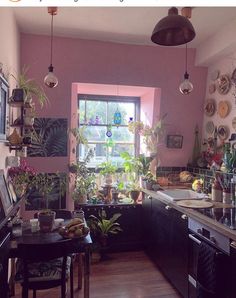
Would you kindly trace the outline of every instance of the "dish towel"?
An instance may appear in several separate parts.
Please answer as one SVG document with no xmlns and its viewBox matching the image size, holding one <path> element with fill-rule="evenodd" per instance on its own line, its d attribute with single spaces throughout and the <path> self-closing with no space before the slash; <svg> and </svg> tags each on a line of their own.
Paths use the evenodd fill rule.
<svg viewBox="0 0 236 298">
<path fill-rule="evenodd" d="M 197 266 L 197 298 L 218 298 L 227 297 L 225 289 L 227 288 L 225 283 L 226 277 L 227 258 L 221 253 L 216 251 L 217 250 L 204 242 L 201 242 L 199 249 L 198 261 Z M 224 293 L 224 296 L 221 295 Z"/>
</svg>

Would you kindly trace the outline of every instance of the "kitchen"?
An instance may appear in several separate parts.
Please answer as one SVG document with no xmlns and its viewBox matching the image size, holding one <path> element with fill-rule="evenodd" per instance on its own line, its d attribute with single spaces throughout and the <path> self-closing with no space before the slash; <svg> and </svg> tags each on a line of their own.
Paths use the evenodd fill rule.
<svg viewBox="0 0 236 298">
<path fill-rule="evenodd" d="M 37 106 L 37 112 L 40 117 L 61 118 L 68 118 L 68 127 L 74 127 L 76 122 L 77 100 L 78 94 L 133 96 L 141 97 L 141 111 L 151 124 L 167 113 L 166 119 L 168 135 L 178 135 L 183 136 L 183 142 L 181 148 L 161 146 L 158 152 L 162 167 L 185 167 L 192 156 L 195 134 L 195 128 L 197 124 L 203 140 L 213 135 L 215 127 L 224 126 L 223 138 L 228 139 L 234 130 L 233 124 L 233 117 L 235 106 L 233 94 L 235 86 L 233 84 L 227 94 L 221 94 L 216 90 L 212 93 L 214 81 L 213 76 L 218 69 L 218 76 L 227 75 L 231 77 L 234 71 L 234 36 L 235 8 L 197 8 L 192 11 L 191 21 L 196 31 L 196 37 L 188 46 L 188 60 L 187 69 L 194 87 L 193 91 L 188 95 L 182 95 L 178 89 L 184 77 L 185 67 L 185 47 L 161 47 L 149 41 L 152 30 L 159 19 L 167 15 L 168 8 L 162 8 L 160 18 L 156 15 L 155 9 L 141 8 L 130 9 L 126 8 L 117 8 L 114 14 L 119 14 L 123 24 L 125 10 L 130 10 L 129 21 L 133 19 L 138 23 L 137 17 L 142 13 L 153 13 L 154 21 L 150 27 L 147 45 L 135 45 L 140 43 L 131 34 L 126 38 L 133 43 L 128 45 L 127 40 L 118 40 L 112 43 L 115 35 L 106 40 L 99 41 L 91 32 L 88 40 L 89 32 L 82 34 L 80 38 L 73 34 L 73 29 L 68 27 L 69 35 L 61 34 L 57 26 L 64 11 L 71 20 L 75 20 L 90 13 L 84 20 L 93 23 L 93 9 L 85 8 L 77 9 L 82 12 L 80 17 L 76 15 L 68 8 L 59 8 L 58 13 L 54 19 L 53 65 L 59 81 L 58 86 L 54 89 L 48 89 L 47 93 L 50 98 L 50 105 L 41 109 Z M 17 72 L 24 65 L 29 65 L 29 76 L 41 82 L 47 72 L 50 42 L 49 35 L 50 19 L 45 8 L 2 8 L 0 12 L 2 25 L 0 33 L 4 42 L 2 57 L 3 71 L 9 67 L 11 72 Z M 70 143 L 68 147 L 69 155 L 51 158 L 45 157 L 28 157 L 27 162 L 42 172 L 67 172 L 67 165 L 75 159 L 74 144 Z M 204 24 L 196 23 L 201 17 L 206 17 L 210 10 L 215 20 L 219 22 L 216 32 L 212 32 L 209 36 L 200 35 L 201 25 L 204 29 Z M 217 104 L 221 101 L 227 101 L 230 111 L 223 119 L 216 111 L 211 115 L 205 107 L 205 102 L 213 97 Z M 42 18 L 44 26 L 41 30 L 34 26 L 34 19 L 25 24 L 25 15 Z M 5 157 L 9 155 L 9 148 L 1 143 L 0 169 L 5 169 Z M 68 197 L 66 204 L 66 209 L 73 210 L 73 201 Z M 33 212 L 25 211 L 23 206 L 22 215 L 29 218 Z M 9 81 L 11 89 L 15 88 L 15 81 L 10 76 Z M 193 46 L 199 35 L 202 39 Z M 109 8 L 105 8 L 108 16 L 111 12 Z M 223 15 L 227 15 L 227 22 L 223 20 Z M 234 240 L 230 232 L 230 240 Z M 106 22 L 111 22 L 112 16 Z"/>
</svg>

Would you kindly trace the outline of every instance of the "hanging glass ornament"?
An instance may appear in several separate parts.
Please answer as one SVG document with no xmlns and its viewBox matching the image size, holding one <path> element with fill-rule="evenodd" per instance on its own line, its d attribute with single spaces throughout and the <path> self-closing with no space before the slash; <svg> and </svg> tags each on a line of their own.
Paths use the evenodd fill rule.
<svg viewBox="0 0 236 298">
<path fill-rule="evenodd" d="M 113 127 L 110 125 L 108 125 L 107 129 L 106 136 L 110 138 L 112 135 L 111 128 Z"/>
<path fill-rule="evenodd" d="M 118 127 L 121 123 L 121 117 L 122 119 L 121 114 L 118 109 L 117 109 L 115 113 L 114 114 L 114 124 Z"/>
<path fill-rule="evenodd" d="M 129 117 L 129 119 L 128 123 L 134 122 L 133 121 L 133 117 Z"/>
</svg>

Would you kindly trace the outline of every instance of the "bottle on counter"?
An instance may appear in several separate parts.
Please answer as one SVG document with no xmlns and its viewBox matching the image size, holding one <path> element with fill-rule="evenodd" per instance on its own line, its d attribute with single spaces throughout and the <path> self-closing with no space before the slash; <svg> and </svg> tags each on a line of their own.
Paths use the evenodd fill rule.
<svg viewBox="0 0 236 298">
<path fill-rule="evenodd" d="M 230 188 L 224 188 L 223 191 L 223 203 L 226 204 L 231 204 L 231 195 Z"/>
<path fill-rule="evenodd" d="M 212 201 L 218 202 L 222 202 L 223 200 L 223 193 L 222 188 L 220 184 L 217 180 L 218 179 L 215 179 L 212 184 Z"/>
</svg>

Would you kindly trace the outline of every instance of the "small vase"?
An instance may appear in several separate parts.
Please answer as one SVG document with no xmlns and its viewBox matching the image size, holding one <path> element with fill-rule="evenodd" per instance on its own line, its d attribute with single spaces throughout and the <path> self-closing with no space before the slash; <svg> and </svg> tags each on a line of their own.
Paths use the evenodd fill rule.
<svg viewBox="0 0 236 298">
<path fill-rule="evenodd" d="M 131 200 L 132 198 L 135 204 L 136 204 L 140 194 L 140 191 L 136 190 L 132 190 L 131 192 L 130 190 L 130 194 Z"/>
</svg>

